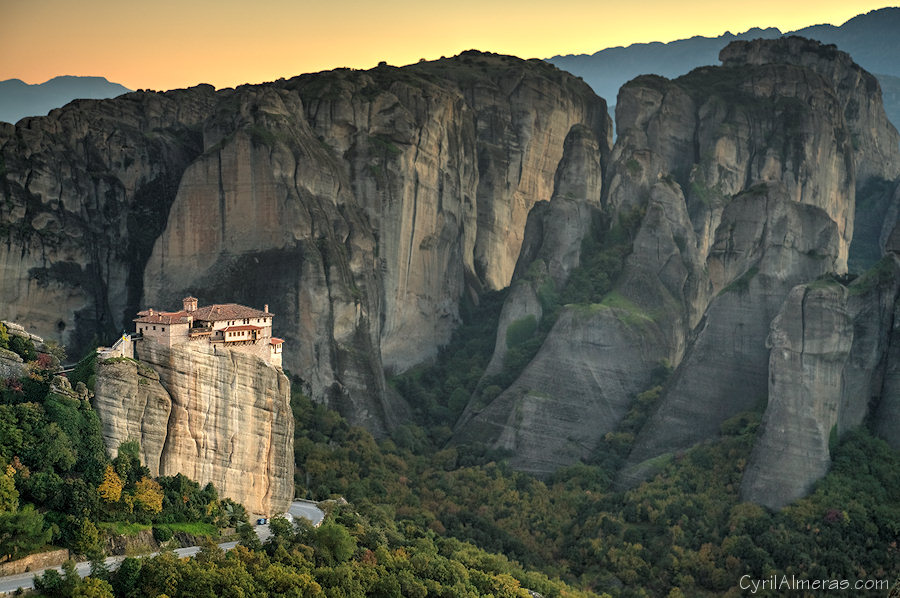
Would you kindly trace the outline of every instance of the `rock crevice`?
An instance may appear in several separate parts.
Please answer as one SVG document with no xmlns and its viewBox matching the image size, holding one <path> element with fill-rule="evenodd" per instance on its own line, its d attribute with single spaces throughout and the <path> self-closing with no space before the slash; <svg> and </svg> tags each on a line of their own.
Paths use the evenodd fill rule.
<svg viewBox="0 0 900 598">
<path fill-rule="evenodd" d="M 100 416 L 104 441 L 109 451 L 114 455 L 122 441 L 137 440 L 141 448 L 141 458 L 154 476 L 181 473 L 203 484 L 212 482 L 221 494 L 242 503 L 250 512 L 268 515 L 286 512 L 293 495 L 293 418 L 290 407 L 290 384 L 281 370 L 252 355 L 217 347 L 181 345 L 168 348 L 151 342 L 139 342 L 137 348 L 138 361 L 119 358 L 98 361 L 94 405 Z"/>
</svg>

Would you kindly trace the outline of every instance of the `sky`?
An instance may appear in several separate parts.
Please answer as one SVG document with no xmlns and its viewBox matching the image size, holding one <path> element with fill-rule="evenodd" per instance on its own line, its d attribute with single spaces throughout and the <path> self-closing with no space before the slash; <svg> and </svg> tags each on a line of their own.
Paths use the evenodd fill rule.
<svg viewBox="0 0 900 598">
<path fill-rule="evenodd" d="M 730 2 L 726 0 L 559 0 L 456 0 L 434 4 L 421 0 L 335 0 L 312 2 L 304 0 L 152 0 L 148 2 L 113 0 L 0 0 L 0 80 L 17 78 L 33 85 L 59 75 L 98 75 L 131 88 L 163 90 L 209 83 L 219 88 L 266 81 L 340 67 L 370 68 L 382 61 L 398 66 L 475 49 L 532 58 L 545 58 L 560 54 L 591 53 L 613 46 L 742 32 L 754 26 L 775 27 L 787 31 L 822 23 L 839 25 L 858 14 L 886 6 L 882 3 L 851 0 L 757 0 L 753 2 Z"/>
</svg>

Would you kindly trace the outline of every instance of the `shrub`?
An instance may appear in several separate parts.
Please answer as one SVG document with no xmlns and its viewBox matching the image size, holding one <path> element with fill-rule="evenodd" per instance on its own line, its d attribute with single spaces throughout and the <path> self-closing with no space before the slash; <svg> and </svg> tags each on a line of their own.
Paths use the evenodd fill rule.
<svg viewBox="0 0 900 598">
<path fill-rule="evenodd" d="M 514 321 L 507 327 L 506 334 L 506 344 L 508 348 L 512 348 L 522 343 L 531 338 L 537 328 L 537 321 L 534 315 L 528 315 Z"/>
<path fill-rule="evenodd" d="M 9 349 L 21 356 L 25 362 L 37 360 L 37 353 L 33 343 L 30 339 L 19 336 L 12 336 L 9 340 Z"/>
<path fill-rule="evenodd" d="M 160 527 L 154 526 L 152 529 L 153 536 L 155 540 L 161 543 L 169 540 L 174 536 L 173 532 L 170 528 L 166 527 Z"/>
</svg>

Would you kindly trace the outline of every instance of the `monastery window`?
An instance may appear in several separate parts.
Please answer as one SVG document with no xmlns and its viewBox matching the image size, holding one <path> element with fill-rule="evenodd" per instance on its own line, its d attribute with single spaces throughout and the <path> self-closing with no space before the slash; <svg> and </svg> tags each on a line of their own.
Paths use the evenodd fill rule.
<svg viewBox="0 0 900 598">
<path fill-rule="evenodd" d="M 155 331 L 156 330 L 156 326 L 153 326 L 153 330 Z"/>
<path fill-rule="evenodd" d="M 165 331 L 165 327 L 161 327 L 161 331 L 165 332 L 163 331 Z"/>
</svg>

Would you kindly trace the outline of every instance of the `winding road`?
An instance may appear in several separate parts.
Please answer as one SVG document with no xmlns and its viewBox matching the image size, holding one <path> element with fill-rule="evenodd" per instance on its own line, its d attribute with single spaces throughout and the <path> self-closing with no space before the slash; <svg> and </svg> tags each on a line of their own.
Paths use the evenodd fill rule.
<svg viewBox="0 0 900 598">
<path fill-rule="evenodd" d="M 5 577 L 0 577 L 0 596 L 14 593 L 18 588 L 27 589 L 34 588 L 34 577 L 42 574 L 48 569 L 55 569 L 62 573 L 62 566 L 57 566 Z M 297 500 L 292 503 L 287 514 L 294 518 L 307 518 L 315 527 L 322 523 L 325 514 L 313 501 Z M 200 550 L 200 546 L 193 546 L 174 550 L 179 557 L 189 557 L 197 554 Z M 108 557 L 105 561 L 108 568 L 113 571 L 127 557 L 124 555 Z M 262 542 L 271 536 L 268 525 L 256 525 L 256 531 Z M 90 562 L 78 562 L 75 570 L 83 577 L 90 573 Z M 219 544 L 218 546 L 226 551 L 234 548 L 239 542 L 233 541 Z M 152 556 L 159 553 L 153 553 L 146 556 Z"/>
</svg>

